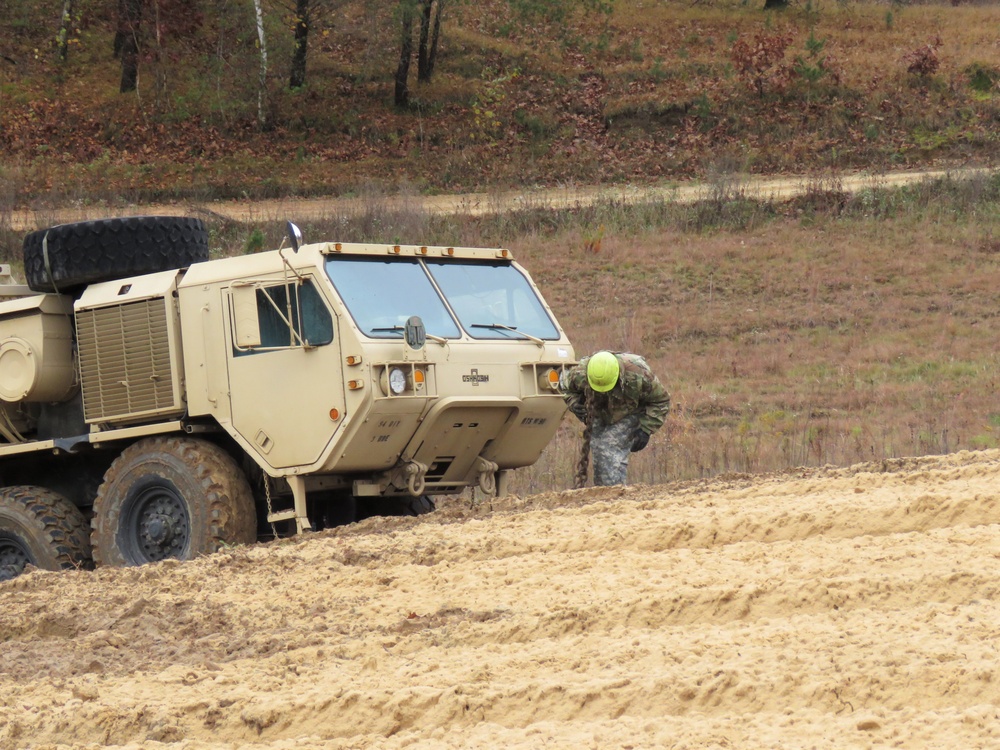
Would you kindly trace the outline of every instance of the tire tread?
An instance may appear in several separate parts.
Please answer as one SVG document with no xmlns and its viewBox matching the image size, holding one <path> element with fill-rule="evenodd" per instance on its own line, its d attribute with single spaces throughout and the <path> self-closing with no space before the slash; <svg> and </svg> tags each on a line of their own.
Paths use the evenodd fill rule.
<svg viewBox="0 0 1000 750">
<path fill-rule="evenodd" d="M 79 509 L 67 499 L 58 493 L 43 487 L 27 485 L 20 485 L 0 489 L 0 506 L 5 506 L 14 514 L 24 516 L 35 533 L 35 540 L 41 543 L 55 561 L 57 567 L 51 569 L 86 569 L 93 567 L 87 523 Z"/>
<path fill-rule="evenodd" d="M 197 218 L 165 216 L 139 216 L 103 219 L 59 225 L 29 233 L 23 239 L 23 260 L 27 284 L 34 292 L 70 291 L 88 284 L 185 267 L 209 259 L 208 232 L 203 222 Z M 43 246 L 47 234 L 48 268 Z"/>
<path fill-rule="evenodd" d="M 208 529 L 196 529 L 192 517 L 191 540 L 200 539 L 198 554 L 215 552 L 227 545 L 250 544 L 256 541 L 256 515 L 253 497 L 245 476 L 233 458 L 221 448 L 207 441 L 168 436 L 144 439 L 126 448 L 109 468 L 97 493 L 91 527 L 91 538 L 95 564 L 123 566 L 128 564 L 112 541 L 116 536 L 121 507 L 115 507 L 108 494 L 121 473 L 130 470 L 134 461 L 143 455 L 158 452 L 172 455 L 192 470 L 192 478 L 200 486 L 207 501 Z"/>
</svg>

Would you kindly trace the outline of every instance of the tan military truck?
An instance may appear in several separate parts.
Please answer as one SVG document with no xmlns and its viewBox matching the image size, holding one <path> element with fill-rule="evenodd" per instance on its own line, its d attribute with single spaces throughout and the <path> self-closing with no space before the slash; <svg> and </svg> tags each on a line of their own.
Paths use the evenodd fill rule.
<svg viewBox="0 0 1000 750">
<path fill-rule="evenodd" d="M 176 217 L 133 217 L 63 225 L 27 235 L 24 244 L 26 285 L 0 286 L 0 580 L 18 576 L 28 564 L 44 569 L 138 564 L 170 558 L 187 559 L 230 545 L 327 527 L 375 514 L 417 514 L 433 509 L 433 497 L 474 488 L 503 494 L 509 470 L 533 464 L 554 434 L 566 407 L 558 391 L 559 374 L 574 361 L 574 350 L 535 285 L 506 249 L 327 243 L 303 244 L 293 224 L 281 249 L 252 255 L 208 260 L 208 234 L 200 220 Z"/>
</svg>

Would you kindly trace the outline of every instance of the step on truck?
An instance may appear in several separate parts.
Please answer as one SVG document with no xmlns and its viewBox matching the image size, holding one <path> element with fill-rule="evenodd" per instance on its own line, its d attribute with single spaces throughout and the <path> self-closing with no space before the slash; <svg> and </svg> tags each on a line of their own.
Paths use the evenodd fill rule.
<svg viewBox="0 0 1000 750">
<path fill-rule="evenodd" d="M 145 216 L 80 222 L 32 232 L 24 238 L 25 283 L 0 285 L 0 580 L 14 578 L 30 566 L 54 570 L 102 565 L 127 566 L 173 558 L 185 560 L 229 546 L 330 527 L 374 515 L 413 515 L 431 511 L 437 495 L 505 492 L 510 470 L 534 464 L 555 432 L 566 409 L 558 389 L 560 372 L 575 362 L 573 348 L 527 272 L 503 249 L 321 242 L 304 244 L 294 224 L 278 250 L 209 260 L 208 233 L 198 218 Z"/>
</svg>

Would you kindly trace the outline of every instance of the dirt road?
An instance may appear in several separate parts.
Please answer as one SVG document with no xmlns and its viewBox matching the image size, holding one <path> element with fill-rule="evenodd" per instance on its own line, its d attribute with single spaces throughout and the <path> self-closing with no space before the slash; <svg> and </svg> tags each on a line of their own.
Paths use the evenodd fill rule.
<svg viewBox="0 0 1000 750">
<path fill-rule="evenodd" d="M 692 484 L 591 489 L 504 500 L 476 508 L 459 501 L 420 519 L 379 519 L 295 541 L 230 550 L 189 563 L 170 562 L 134 569 L 65 573 L 34 572 L 0 585 L 0 748 L 342 749 L 353 748 L 857 748 L 886 747 L 983 748 L 1000 736 L 1000 451 L 987 451 L 769 476 L 726 477 Z"/>
<path fill-rule="evenodd" d="M 989 171 L 974 169 L 947 170 L 845 175 L 822 178 L 799 177 L 755 178 L 732 176 L 710 184 L 686 184 L 661 187 L 574 187 L 457 195 L 378 197 L 379 204 L 387 210 L 415 210 L 433 214 L 457 214 L 480 215 L 526 208 L 564 209 L 611 200 L 632 203 L 660 200 L 692 203 L 723 191 L 741 190 L 748 196 L 769 200 L 785 199 L 812 189 L 836 189 L 852 192 L 867 188 L 885 188 L 948 176 L 968 176 Z M 102 206 L 16 211 L 11 215 L 12 229 L 25 232 L 57 224 L 116 215 L 156 214 L 218 216 L 245 222 L 266 222 L 290 220 L 300 222 L 360 213 L 370 209 L 372 200 L 363 198 L 336 198 L 289 199 L 144 205 L 110 209 Z"/>
</svg>

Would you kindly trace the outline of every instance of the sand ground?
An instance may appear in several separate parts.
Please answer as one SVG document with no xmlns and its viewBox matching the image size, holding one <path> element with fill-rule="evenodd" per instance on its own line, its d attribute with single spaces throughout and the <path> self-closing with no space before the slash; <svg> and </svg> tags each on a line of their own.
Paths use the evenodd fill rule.
<svg viewBox="0 0 1000 750">
<path fill-rule="evenodd" d="M 34 572 L 0 585 L 0 748 L 339 748 L 985 748 L 1000 742 L 1000 451 L 986 451 L 762 476 L 731 476 L 696 483 L 588 489 L 481 503 L 457 499 L 419 519 L 376 519 L 295 540 L 234 549 L 191 562 L 69 573 Z"/>
</svg>

